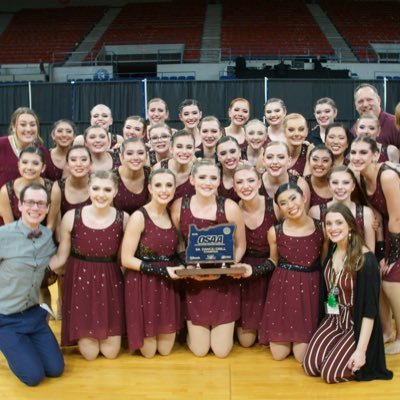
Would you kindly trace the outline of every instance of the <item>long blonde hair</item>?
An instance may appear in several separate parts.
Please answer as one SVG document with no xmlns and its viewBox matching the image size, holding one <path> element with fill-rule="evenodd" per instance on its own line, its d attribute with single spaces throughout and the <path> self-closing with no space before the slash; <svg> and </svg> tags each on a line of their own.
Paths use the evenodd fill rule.
<svg viewBox="0 0 400 400">
<path fill-rule="evenodd" d="M 12 135 L 14 134 L 14 130 L 16 126 L 18 120 L 21 115 L 26 114 L 33 116 L 35 120 L 37 128 L 37 138 L 35 141 L 40 143 L 43 144 L 43 140 L 40 135 L 40 123 L 39 118 L 35 111 L 27 107 L 18 107 L 12 114 L 10 119 L 9 130 L 9 134 Z"/>
</svg>

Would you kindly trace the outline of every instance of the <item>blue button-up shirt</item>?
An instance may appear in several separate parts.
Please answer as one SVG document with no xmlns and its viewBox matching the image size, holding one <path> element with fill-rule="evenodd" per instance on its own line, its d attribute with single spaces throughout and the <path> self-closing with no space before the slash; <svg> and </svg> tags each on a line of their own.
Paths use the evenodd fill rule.
<svg viewBox="0 0 400 400">
<path fill-rule="evenodd" d="M 35 305 L 39 304 L 39 291 L 50 257 L 55 253 L 56 249 L 52 237 L 52 231 L 40 224 L 39 228 L 43 234 L 38 238 L 28 239 L 27 235 L 31 230 L 19 220 L 1 227 L 0 228 L 0 314 L 7 315 L 23 311 Z"/>
</svg>

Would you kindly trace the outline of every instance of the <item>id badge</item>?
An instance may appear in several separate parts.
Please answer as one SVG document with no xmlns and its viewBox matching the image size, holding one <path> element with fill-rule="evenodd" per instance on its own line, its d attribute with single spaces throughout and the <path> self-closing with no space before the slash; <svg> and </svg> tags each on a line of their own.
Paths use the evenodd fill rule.
<svg viewBox="0 0 400 400">
<path fill-rule="evenodd" d="M 337 304 L 334 306 L 330 306 L 326 301 L 325 303 L 325 310 L 326 314 L 331 315 L 339 315 L 339 305 Z"/>
</svg>

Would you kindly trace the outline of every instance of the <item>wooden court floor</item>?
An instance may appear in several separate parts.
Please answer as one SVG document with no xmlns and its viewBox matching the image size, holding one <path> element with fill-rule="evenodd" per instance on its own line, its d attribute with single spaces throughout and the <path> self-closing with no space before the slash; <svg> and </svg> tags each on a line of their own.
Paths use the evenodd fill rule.
<svg viewBox="0 0 400 400">
<path fill-rule="evenodd" d="M 388 365 L 395 375 L 393 381 L 353 382 L 331 385 L 325 384 L 318 378 L 307 377 L 298 363 L 292 358 L 279 362 L 272 360 L 269 350 L 258 345 L 246 350 L 236 344 L 229 358 L 219 360 L 211 354 L 203 358 L 195 358 L 185 346 L 177 344 L 172 354 L 166 357 L 158 356 L 149 360 L 137 354 L 131 355 L 124 349 L 116 360 L 100 358 L 92 362 L 84 361 L 75 348 L 63 349 L 66 367 L 63 377 L 53 379 L 45 379 L 38 387 L 30 388 L 19 382 L 10 372 L 4 357 L 0 353 L 0 400 L 30 399 L 35 400 L 93 399 L 100 400 L 154 399 L 195 400 L 199 399 L 216 400 L 290 399 L 331 399 L 335 400 L 358 399 L 400 399 L 400 355 L 386 357 Z M 52 321 L 51 326 L 59 339 L 61 321 Z"/>
</svg>

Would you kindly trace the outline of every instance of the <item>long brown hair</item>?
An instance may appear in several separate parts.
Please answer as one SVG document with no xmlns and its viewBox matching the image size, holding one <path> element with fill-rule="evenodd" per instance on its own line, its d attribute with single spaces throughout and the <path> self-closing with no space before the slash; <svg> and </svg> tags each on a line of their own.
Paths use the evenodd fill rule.
<svg viewBox="0 0 400 400">
<path fill-rule="evenodd" d="M 338 213 L 342 215 L 349 227 L 349 233 L 348 244 L 346 250 L 346 260 L 344 266 L 344 271 L 348 273 L 353 274 L 358 271 L 363 267 L 364 261 L 363 247 L 365 246 L 364 240 L 361 234 L 359 233 L 355 218 L 352 213 L 348 207 L 340 203 L 336 203 L 328 207 L 328 208 L 325 214 L 324 222 L 326 223 L 326 216 L 330 213 Z"/>
</svg>

